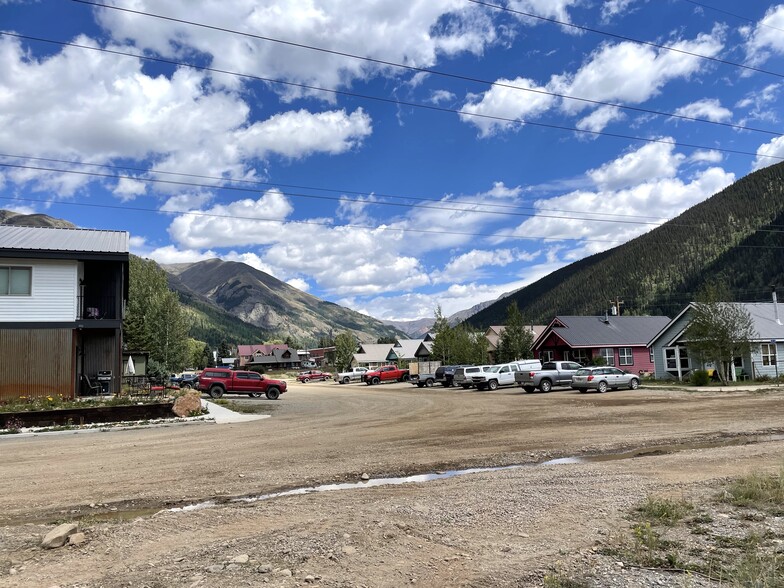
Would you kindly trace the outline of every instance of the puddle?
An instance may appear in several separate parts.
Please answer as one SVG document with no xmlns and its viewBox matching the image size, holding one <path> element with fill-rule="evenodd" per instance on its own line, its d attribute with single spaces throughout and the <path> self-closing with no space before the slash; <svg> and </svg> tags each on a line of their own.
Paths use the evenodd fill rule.
<svg viewBox="0 0 784 588">
<path fill-rule="evenodd" d="M 379 478 L 355 482 L 339 483 L 297 488 L 279 492 L 218 500 L 210 500 L 162 510 L 151 508 L 144 509 L 106 512 L 84 515 L 94 519 L 106 521 L 117 520 L 123 521 L 163 513 L 183 513 L 213 508 L 220 505 L 243 503 L 250 504 L 274 499 L 308 494 L 428 482 L 475 474 L 544 466 L 557 466 L 605 462 L 667 455 L 685 451 L 754 444 L 769 442 L 784 441 L 784 434 L 771 434 L 734 437 L 701 442 L 661 445 L 639 448 L 621 452 L 561 457 L 538 463 L 518 464 L 503 466 L 471 468 L 400 477 Z"/>
</svg>

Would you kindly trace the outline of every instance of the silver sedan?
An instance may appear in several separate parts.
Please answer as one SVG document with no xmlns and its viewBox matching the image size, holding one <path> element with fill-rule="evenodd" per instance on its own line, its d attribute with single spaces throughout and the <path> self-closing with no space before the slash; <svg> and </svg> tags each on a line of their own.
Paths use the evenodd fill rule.
<svg viewBox="0 0 784 588">
<path fill-rule="evenodd" d="M 586 392 L 590 389 L 596 390 L 601 393 L 611 389 L 627 388 L 635 390 L 639 387 L 639 378 L 636 374 L 629 373 L 613 367 L 590 367 L 579 369 L 572 378 L 571 388 L 579 390 L 582 394 Z"/>
</svg>

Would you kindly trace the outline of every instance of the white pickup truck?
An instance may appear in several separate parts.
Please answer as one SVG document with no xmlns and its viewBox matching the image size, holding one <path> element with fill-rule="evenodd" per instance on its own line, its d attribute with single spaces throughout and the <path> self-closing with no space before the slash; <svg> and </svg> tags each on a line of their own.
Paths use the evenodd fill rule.
<svg viewBox="0 0 784 588">
<path fill-rule="evenodd" d="M 571 387 L 572 377 L 582 366 L 578 363 L 567 361 L 556 361 L 552 362 L 545 362 L 540 370 L 524 370 L 516 373 L 515 377 L 516 381 L 526 392 L 530 393 L 538 389 L 546 393 L 556 386 L 567 387 Z"/>
<path fill-rule="evenodd" d="M 369 369 L 365 367 L 355 367 L 348 371 L 335 374 L 334 379 L 338 382 L 342 384 L 347 384 L 351 382 L 358 382 L 362 381 L 362 377 Z"/>
<path fill-rule="evenodd" d="M 472 375 L 471 380 L 473 385 L 480 391 L 487 390 L 495 390 L 501 386 L 516 385 L 515 374 L 520 371 L 541 369 L 541 362 L 538 360 L 522 360 L 520 361 L 496 365 L 490 367 L 478 373 Z"/>
</svg>

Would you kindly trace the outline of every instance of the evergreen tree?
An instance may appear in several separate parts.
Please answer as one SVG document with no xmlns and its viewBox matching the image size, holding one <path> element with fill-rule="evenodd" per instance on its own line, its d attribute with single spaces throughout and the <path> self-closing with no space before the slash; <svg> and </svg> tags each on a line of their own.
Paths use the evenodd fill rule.
<svg viewBox="0 0 784 588">
<path fill-rule="evenodd" d="M 344 371 L 350 367 L 354 354 L 357 349 L 357 344 L 355 336 L 349 330 L 339 334 L 335 339 L 335 367 L 337 371 Z"/>
<path fill-rule="evenodd" d="M 228 343 L 225 339 L 220 342 L 217 354 L 219 359 L 223 360 L 224 358 L 228 358 L 232 356 L 232 352 Z"/>
<path fill-rule="evenodd" d="M 435 310 L 435 321 L 432 329 L 435 339 L 431 353 L 431 358 L 436 361 L 440 361 L 444 365 L 449 365 L 453 354 L 454 332 L 447 319 L 443 314 L 439 304 Z"/>
<path fill-rule="evenodd" d="M 500 339 L 497 354 L 499 363 L 504 363 L 522 359 L 528 359 L 532 357 L 533 334 L 524 323 L 522 315 L 515 301 L 507 307 L 507 312 L 506 325 Z"/>
</svg>

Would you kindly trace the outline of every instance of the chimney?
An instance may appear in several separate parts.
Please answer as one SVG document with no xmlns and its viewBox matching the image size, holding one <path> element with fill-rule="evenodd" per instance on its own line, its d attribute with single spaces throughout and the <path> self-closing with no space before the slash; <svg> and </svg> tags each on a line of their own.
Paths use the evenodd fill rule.
<svg viewBox="0 0 784 588">
<path fill-rule="evenodd" d="M 779 316 L 777 300 L 776 285 L 771 286 L 772 292 L 772 297 L 774 313 L 775 320 L 778 325 L 782 325 L 782 323 Z"/>
</svg>

